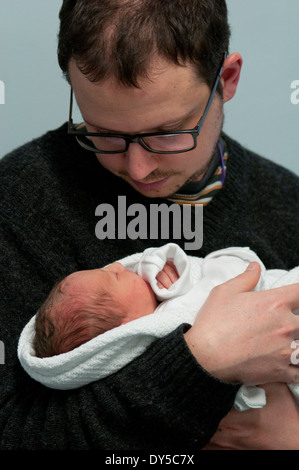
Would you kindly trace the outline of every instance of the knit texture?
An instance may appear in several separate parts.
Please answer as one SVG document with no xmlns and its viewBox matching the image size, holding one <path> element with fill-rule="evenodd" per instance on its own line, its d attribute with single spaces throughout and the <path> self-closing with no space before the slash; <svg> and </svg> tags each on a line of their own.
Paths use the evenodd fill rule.
<svg viewBox="0 0 299 470">
<path fill-rule="evenodd" d="M 17 359 L 17 345 L 20 332 L 44 300 L 55 282 L 76 270 L 97 268 L 151 246 L 159 246 L 172 241 L 183 247 L 185 240 L 98 240 L 95 235 L 95 208 L 103 202 L 117 206 L 118 195 L 126 195 L 127 206 L 137 202 L 145 205 L 166 202 L 160 199 L 148 200 L 100 166 L 94 155 L 80 148 L 73 137 L 67 135 L 67 126 L 63 125 L 13 152 L 0 161 L 0 339 L 5 345 L 5 364 L 0 366 L 0 449 L 100 449 L 104 450 L 147 449 L 176 450 L 180 448 L 198 449 L 205 445 L 216 430 L 218 423 L 231 407 L 240 384 L 228 384 L 212 377 L 198 365 L 185 344 L 183 333 L 189 326 L 183 325 L 166 337 L 158 340 L 140 357 L 113 376 L 74 391 L 57 391 L 48 389 L 30 379 L 22 369 Z M 187 254 L 202 257 L 215 250 L 230 246 L 248 246 L 256 252 L 267 268 L 289 269 L 299 264 L 298 240 L 299 180 L 294 174 L 246 150 L 225 135 L 229 156 L 225 186 L 204 210 L 204 240 L 202 249 Z"/>
</svg>

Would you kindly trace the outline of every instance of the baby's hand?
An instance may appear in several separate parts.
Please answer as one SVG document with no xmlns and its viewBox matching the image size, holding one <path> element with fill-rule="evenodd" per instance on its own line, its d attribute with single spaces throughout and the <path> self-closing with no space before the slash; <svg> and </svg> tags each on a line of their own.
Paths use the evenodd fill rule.
<svg viewBox="0 0 299 470">
<path fill-rule="evenodd" d="M 168 289 L 175 281 L 179 279 L 179 276 L 176 269 L 175 265 L 171 262 L 167 261 L 162 270 L 158 273 L 156 277 L 157 281 L 157 285 L 160 289 L 164 288 Z"/>
</svg>

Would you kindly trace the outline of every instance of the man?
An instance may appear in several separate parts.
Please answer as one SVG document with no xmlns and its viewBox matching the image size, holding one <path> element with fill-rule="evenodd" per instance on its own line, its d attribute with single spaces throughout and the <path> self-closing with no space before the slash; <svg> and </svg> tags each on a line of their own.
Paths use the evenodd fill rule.
<svg viewBox="0 0 299 470">
<path fill-rule="evenodd" d="M 285 384 L 299 379 L 298 369 L 290 364 L 291 342 L 299 336 L 299 321 L 291 312 L 299 306 L 299 285 L 265 292 L 252 292 L 259 278 L 259 266 L 254 264 L 242 275 L 217 288 L 212 292 L 193 326 L 183 325 L 167 337 L 157 341 L 139 358 L 115 375 L 72 392 L 60 392 L 47 389 L 30 379 L 21 369 L 16 354 L 18 337 L 22 328 L 43 302 L 55 282 L 73 271 L 97 268 L 148 246 L 165 244 L 163 239 L 118 237 L 100 240 L 95 235 L 95 208 L 107 203 L 118 211 L 119 196 L 125 196 L 127 205 L 140 204 L 149 209 L 152 204 L 204 203 L 204 242 L 202 248 L 189 251 L 192 255 L 203 256 L 213 250 L 233 245 L 249 245 L 263 260 L 267 268 L 291 268 L 299 263 L 296 216 L 299 204 L 299 181 L 295 175 L 251 153 L 222 133 L 223 104 L 234 97 L 243 60 L 238 53 L 227 56 L 229 35 L 225 0 L 137 0 L 75 1 L 65 0 L 60 13 L 59 62 L 69 81 L 84 119 L 84 125 L 68 124 L 15 151 L 1 161 L 1 239 L 3 258 L 1 265 L 1 339 L 5 344 L 5 364 L 1 370 L 0 449 L 161 449 L 170 451 L 179 448 L 296 448 L 299 423 L 296 405 Z M 238 413 L 231 409 L 240 384 L 264 384 L 267 394 L 266 409 Z M 171 232 L 168 239 L 184 246 L 184 236 L 177 241 Z"/>
</svg>

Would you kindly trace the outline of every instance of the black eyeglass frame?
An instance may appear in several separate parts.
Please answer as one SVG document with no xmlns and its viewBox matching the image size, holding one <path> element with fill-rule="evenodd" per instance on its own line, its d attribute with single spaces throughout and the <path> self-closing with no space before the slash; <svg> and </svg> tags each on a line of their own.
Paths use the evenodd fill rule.
<svg viewBox="0 0 299 470">
<path fill-rule="evenodd" d="M 138 143 L 149 152 L 159 154 L 176 154 L 189 152 L 197 147 L 197 140 L 211 105 L 222 73 L 224 58 L 219 69 L 214 83 L 211 92 L 208 102 L 202 115 L 196 126 L 192 129 L 165 132 L 149 133 L 143 133 L 131 135 L 132 134 L 102 133 L 85 132 L 83 133 L 74 126 L 72 117 L 73 99 L 73 89 L 71 86 L 70 97 L 69 120 L 68 123 L 68 134 L 75 135 L 78 142 L 82 147 L 91 152 L 103 154 L 117 154 L 124 153 L 128 150 L 130 143 Z M 151 149 L 142 139 L 148 137 L 177 135 L 182 134 L 192 134 L 194 145 L 188 149 L 172 151 L 159 151 Z M 79 138 L 90 137 L 101 137 L 120 138 L 124 140 L 126 144 L 125 148 L 122 150 L 104 151 L 85 143 Z"/>
</svg>

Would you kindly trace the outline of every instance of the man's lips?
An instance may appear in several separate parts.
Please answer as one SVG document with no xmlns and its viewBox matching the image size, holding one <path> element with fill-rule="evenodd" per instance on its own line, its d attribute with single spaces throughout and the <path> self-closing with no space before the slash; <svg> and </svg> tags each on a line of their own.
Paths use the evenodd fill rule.
<svg viewBox="0 0 299 470">
<path fill-rule="evenodd" d="M 147 191 L 158 189 L 165 184 L 165 183 L 168 179 L 168 177 L 167 177 L 160 180 L 148 183 L 144 183 L 133 180 L 134 185 L 138 187 L 138 188 L 142 190 Z"/>
</svg>

